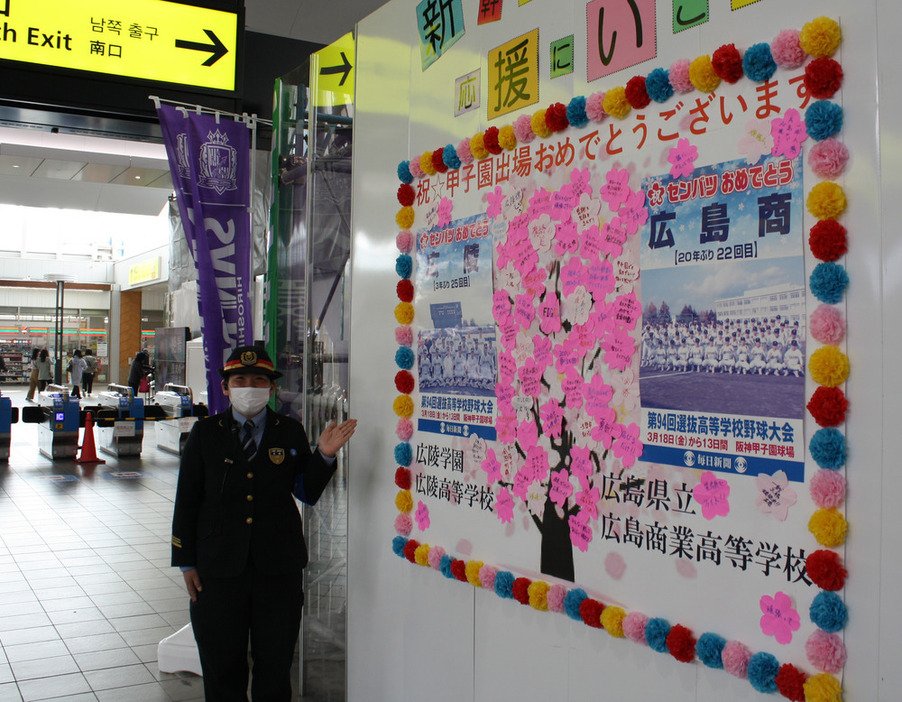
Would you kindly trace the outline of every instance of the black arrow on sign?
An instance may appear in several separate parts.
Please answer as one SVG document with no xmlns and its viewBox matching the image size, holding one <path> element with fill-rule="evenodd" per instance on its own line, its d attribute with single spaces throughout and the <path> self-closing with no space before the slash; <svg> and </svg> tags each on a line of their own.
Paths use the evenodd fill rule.
<svg viewBox="0 0 902 702">
<path fill-rule="evenodd" d="M 348 60 L 344 51 L 340 52 L 343 65 L 321 68 L 320 75 L 330 75 L 342 73 L 344 74 L 338 84 L 339 86 L 343 86 L 350 73 L 352 66 Z"/>
<path fill-rule="evenodd" d="M 203 43 L 176 39 L 175 44 L 176 48 L 180 48 L 199 51 L 210 52 L 211 56 L 201 65 L 206 66 L 212 66 L 229 51 L 212 30 L 205 29 L 204 31 L 212 43 L 207 44 Z"/>
</svg>

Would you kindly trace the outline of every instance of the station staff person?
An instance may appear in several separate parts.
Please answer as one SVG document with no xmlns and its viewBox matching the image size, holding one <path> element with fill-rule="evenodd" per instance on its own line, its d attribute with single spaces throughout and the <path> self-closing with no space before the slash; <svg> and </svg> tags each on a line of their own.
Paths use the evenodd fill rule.
<svg viewBox="0 0 902 702">
<path fill-rule="evenodd" d="M 311 450 L 301 423 L 266 408 L 280 374 L 262 347 L 239 347 L 233 350 L 220 372 L 223 390 L 231 402 L 228 410 L 195 423 L 182 453 L 174 510 L 172 534 L 172 565 L 181 567 L 190 598 L 190 614 L 202 666 L 207 702 L 246 702 L 249 639 L 253 664 L 251 688 L 253 702 L 288 702 L 291 698 L 290 672 L 303 606 L 302 570 L 309 559 L 294 494 L 310 504 L 316 503 L 335 471 L 335 455 L 353 434 L 357 420 L 330 424 L 321 435 L 316 452 Z"/>
</svg>

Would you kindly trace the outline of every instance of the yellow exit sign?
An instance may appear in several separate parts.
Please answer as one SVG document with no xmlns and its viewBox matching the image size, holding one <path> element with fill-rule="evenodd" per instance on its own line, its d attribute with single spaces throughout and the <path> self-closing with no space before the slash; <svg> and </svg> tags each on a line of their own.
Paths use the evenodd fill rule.
<svg viewBox="0 0 902 702">
<path fill-rule="evenodd" d="M 0 0 L 0 58 L 33 64 L 228 91 L 235 91 L 238 31 L 238 14 L 158 0 L 79 0 Z"/>
</svg>

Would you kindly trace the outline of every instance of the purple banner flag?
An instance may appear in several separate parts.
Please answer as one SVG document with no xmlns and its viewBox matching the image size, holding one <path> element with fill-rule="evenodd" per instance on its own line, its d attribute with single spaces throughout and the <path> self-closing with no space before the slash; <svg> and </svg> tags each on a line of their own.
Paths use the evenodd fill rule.
<svg viewBox="0 0 902 702">
<path fill-rule="evenodd" d="M 218 372 L 232 347 L 252 344 L 253 330 L 249 295 L 251 266 L 250 175 L 250 133 L 247 124 L 160 104 L 158 110 L 180 214 L 198 274 L 198 307 L 201 318 L 207 380 L 208 402 L 211 413 L 223 412 L 229 404 L 222 392 Z"/>
</svg>

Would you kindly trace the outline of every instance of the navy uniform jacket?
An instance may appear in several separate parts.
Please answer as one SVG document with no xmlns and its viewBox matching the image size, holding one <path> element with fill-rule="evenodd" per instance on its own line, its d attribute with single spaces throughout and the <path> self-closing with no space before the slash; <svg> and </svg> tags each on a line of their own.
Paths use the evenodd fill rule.
<svg viewBox="0 0 902 702">
<path fill-rule="evenodd" d="M 237 425 L 229 408 L 227 412 L 197 421 L 188 438 L 181 457 L 172 528 L 172 566 L 197 566 L 199 577 L 230 577 L 240 575 L 248 564 L 277 573 L 299 572 L 308 561 L 301 520 L 293 494 L 297 479 L 300 475 L 304 500 L 312 505 L 319 498 L 334 472 L 318 451 L 312 453 L 303 426 L 295 420 L 268 410 L 262 441 L 252 461 L 247 461 L 240 446 Z"/>
</svg>

